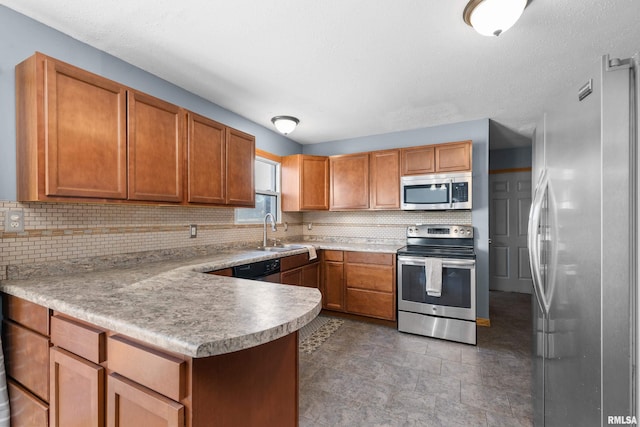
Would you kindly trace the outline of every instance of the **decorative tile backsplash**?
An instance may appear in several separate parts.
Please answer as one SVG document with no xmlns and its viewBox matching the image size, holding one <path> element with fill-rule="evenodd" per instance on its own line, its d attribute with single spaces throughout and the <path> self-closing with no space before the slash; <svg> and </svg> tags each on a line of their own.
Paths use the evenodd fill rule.
<svg viewBox="0 0 640 427">
<path fill-rule="evenodd" d="M 51 263 L 96 257 L 115 257 L 125 254 L 159 251 L 169 257 L 187 255 L 198 248 L 258 245 L 262 241 L 263 225 L 234 225 L 234 210 L 230 208 L 201 208 L 170 206 L 166 207 L 146 206 L 0 202 L 0 280 L 7 279 L 8 267 L 29 264 Z M 282 220 L 288 224 L 288 232 L 280 225 L 277 232 L 268 231 L 269 239 L 322 241 L 343 240 L 395 244 L 404 241 L 406 225 L 421 223 L 454 223 L 471 224 L 471 212 L 436 212 L 361 211 L 357 212 L 327 212 L 285 213 Z M 24 211 L 25 231 L 18 233 L 4 233 L 4 216 L 8 209 L 20 209 Z M 189 238 L 189 224 L 198 224 L 197 239 Z"/>
<path fill-rule="evenodd" d="M 421 223 L 444 224 L 452 223 L 459 224 L 471 224 L 471 213 L 459 211 L 430 211 L 426 212 L 418 211 L 358 211 L 354 212 L 309 212 L 304 214 L 302 219 L 303 223 L 302 229 L 305 240 L 335 240 L 354 239 L 360 241 L 368 241 L 378 243 L 401 244 L 406 238 L 406 229 L 408 225 Z M 308 229 L 311 223 L 311 230 Z"/>
</svg>

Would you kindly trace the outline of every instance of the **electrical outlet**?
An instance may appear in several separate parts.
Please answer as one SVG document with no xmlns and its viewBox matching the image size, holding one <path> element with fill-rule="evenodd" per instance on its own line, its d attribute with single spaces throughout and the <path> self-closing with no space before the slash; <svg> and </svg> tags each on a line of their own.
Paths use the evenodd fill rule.
<svg viewBox="0 0 640 427">
<path fill-rule="evenodd" d="M 197 236 L 197 225 L 193 224 L 189 226 L 190 232 L 190 238 L 196 238 Z"/>
<path fill-rule="evenodd" d="M 14 209 L 6 211 L 5 216 L 5 232 L 24 232 L 24 213 L 22 209 Z"/>
<path fill-rule="evenodd" d="M 307 228 L 308 230 L 312 230 L 313 226 L 312 227 L 312 223 L 308 223 Z"/>
</svg>

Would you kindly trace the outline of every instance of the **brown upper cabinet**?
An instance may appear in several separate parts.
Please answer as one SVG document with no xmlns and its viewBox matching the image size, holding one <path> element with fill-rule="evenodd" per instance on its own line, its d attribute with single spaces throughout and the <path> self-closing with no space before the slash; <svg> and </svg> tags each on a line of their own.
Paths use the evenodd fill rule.
<svg viewBox="0 0 640 427">
<path fill-rule="evenodd" d="M 409 175 L 415 175 L 433 173 L 435 172 L 434 146 L 420 146 L 416 147 L 401 148 L 401 166 L 402 176 Z"/>
<path fill-rule="evenodd" d="M 471 156 L 472 150 L 472 145 L 471 141 L 465 141 L 461 142 L 457 142 L 444 144 L 439 144 L 435 146 L 435 162 L 436 172 L 470 171 L 472 170 L 472 160 Z"/>
<path fill-rule="evenodd" d="M 194 113 L 188 113 L 188 188 L 187 193 L 188 201 L 192 203 L 206 203 L 225 204 L 226 172 L 226 129 L 224 125 Z"/>
<path fill-rule="evenodd" d="M 255 137 L 189 112 L 177 106 L 39 53 L 35 54 L 16 66 L 17 181 L 19 201 L 36 201 L 124 203 L 128 202 L 145 203 L 203 204 L 233 206 L 254 206 L 254 179 Z"/>
<path fill-rule="evenodd" d="M 222 204 L 240 206 L 254 206 L 254 179 L 255 141 L 254 137 L 223 125 L 205 117 L 189 112 L 187 116 L 188 126 L 188 162 L 187 199 L 190 203 L 213 204 Z"/>
<path fill-rule="evenodd" d="M 138 92 L 128 91 L 128 155 L 129 159 L 128 172 L 129 191 L 128 198 L 134 200 L 174 202 L 182 202 L 183 182 L 182 183 L 184 156 L 184 112 L 177 106 Z"/>
<path fill-rule="evenodd" d="M 472 171 L 472 141 L 462 141 L 449 143 L 403 148 L 401 150 L 401 170 L 402 176 L 462 171 Z"/>
<path fill-rule="evenodd" d="M 370 205 L 371 209 L 399 209 L 400 205 L 400 152 L 397 148 L 391 150 L 377 151 L 369 153 L 370 159 Z"/>
<path fill-rule="evenodd" d="M 369 209 L 369 153 L 355 153 L 357 154 L 339 155 L 330 157 L 330 209 L 334 210 Z"/>
<path fill-rule="evenodd" d="M 226 205 L 251 207 L 255 206 L 254 172 L 255 162 L 255 137 L 235 129 L 231 128 L 226 128 L 226 192 L 225 201 Z"/>
<path fill-rule="evenodd" d="M 282 185 L 282 207 L 283 211 L 294 211 L 325 210 L 329 209 L 329 158 L 322 156 L 315 156 L 299 154 L 283 157 L 281 165 Z"/>
<path fill-rule="evenodd" d="M 116 83 L 37 53 L 16 67 L 16 98 L 18 197 L 19 201 L 54 200 L 69 197 L 80 198 L 127 199 L 126 89 Z"/>
<path fill-rule="evenodd" d="M 399 190 L 400 186 L 399 161 L 399 149 L 360 153 L 330 157 L 331 165 L 331 210 L 387 209 L 399 209 L 400 203 Z"/>
</svg>

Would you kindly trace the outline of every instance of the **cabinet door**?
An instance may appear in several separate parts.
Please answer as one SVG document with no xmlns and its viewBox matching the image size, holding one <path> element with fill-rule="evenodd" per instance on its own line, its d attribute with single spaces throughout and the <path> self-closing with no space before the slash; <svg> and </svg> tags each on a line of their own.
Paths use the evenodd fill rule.
<svg viewBox="0 0 640 427">
<path fill-rule="evenodd" d="M 51 366 L 50 371 L 51 398 L 50 407 L 50 427 L 103 427 L 105 423 L 104 368 L 71 353 L 56 347 L 50 349 Z"/>
<path fill-rule="evenodd" d="M 182 183 L 184 156 L 184 114 L 179 107 L 141 93 L 129 91 L 128 96 L 128 118 L 129 190 L 128 196 L 130 200 L 177 202 L 182 201 Z"/>
<path fill-rule="evenodd" d="M 442 144 L 435 146 L 435 152 L 436 172 L 467 171 L 471 171 L 471 141 L 467 141 L 463 142 Z"/>
<path fill-rule="evenodd" d="M 301 161 L 301 181 L 300 210 L 325 210 L 329 209 L 329 159 L 325 157 L 315 156 L 302 156 Z"/>
<path fill-rule="evenodd" d="M 302 267 L 302 277 L 301 284 L 304 286 L 314 288 L 320 288 L 320 265 L 317 261 L 316 263 L 310 264 Z"/>
<path fill-rule="evenodd" d="M 188 201 L 194 203 L 225 204 L 226 169 L 225 154 L 225 138 L 226 130 L 225 126 L 214 121 L 193 113 L 189 113 L 188 120 Z"/>
<path fill-rule="evenodd" d="M 57 62 L 51 59 L 45 59 L 46 78 L 44 78 L 46 98 L 44 165 L 46 173 L 46 187 L 45 192 L 47 196 L 64 196 L 98 198 L 123 199 L 127 198 L 126 129 L 126 92 L 123 87 L 113 82 L 69 65 Z"/>
<path fill-rule="evenodd" d="M 235 206 L 246 206 L 251 207 L 255 206 L 254 168 L 255 158 L 255 138 L 252 136 L 231 128 L 227 128 L 226 138 L 227 142 L 226 148 L 227 152 L 226 157 L 226 203 Z"/>
<path fill-rule="evenodd" d="M 282 162 L 282 207 L 283 211 L 296 211 L 325 210 L 329 209 L 329 157 L 304 155 L 292 155 L 283 157 Z"/>
<path fill-rule="evenodd" d="M 371 209 L 400 209 L 400 159 L 399 150 L 385 150 L 385 151 L 370 152 L 371 204 Z"/>
<path fill-rule="evenodd" d="M 107 379 L 108 387 L 108 408 L 107 423 L 108 427 L 131 426 L 158 427 L 184 427 L 185 421 L 184 406 L 162 395 L 144 387 L 117 374 L 110 374 Z"/>
<path fill-rule="evenodd" d="M 344 311 L 344 267 L 342 262 L 325 261 L 324 266 L 324 292 L 323 307 L 327 309 L 339 311 Z"/>
<path fill-rule="evenodd" d="M 10 405 L 10 420 L 12 426 L 47 427 L 49 419 L 49 410 L 48 406 L 22 386 L 8 378 L 7 381 L 7 386 Z"/>
<path fill-rule="evenodd" d="M 435 166 L 435 153 L 434 148 L 431 144 L 430 146 L 409 147 L 401 149 L 401 166 L 402 176 L 411 175 L 417 175 L 430 173 L 434 173 L 436 169 Z"/>
<path fill-rule="evenodd" d="M 280 281 L 282 284 L 295 285 L 302 285 L 302 268 L 298 268 L 291 270 L 287 271 L 280 274 Z"/>
<path fill-rule="evenodd" d="M 320 280 L 320 265 L 317 261 L 310 264 L 281 273 L 281 283 L 315 288 L 319 288 Z"/>
<path fill-rule="evenodd" d="M 357 154 L 334 156 L 330 157 L 330 183 L 331 189 L 330 193 L 332 210 L 369 209 L 369 157 L 368 153 L 357 153 Z"/>
</svg>

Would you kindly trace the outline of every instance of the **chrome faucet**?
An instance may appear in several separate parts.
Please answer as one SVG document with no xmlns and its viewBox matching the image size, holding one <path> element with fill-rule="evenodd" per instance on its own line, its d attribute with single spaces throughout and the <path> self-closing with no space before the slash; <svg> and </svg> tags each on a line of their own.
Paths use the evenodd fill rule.
<svg viewBox="0 0 640 427">
<path fill-rule="evenodd" d="M 273 216 L 272 213 L 267 213 L 264 218 L 263 231 L 263 247 L 267 247 L 267 219 L 270 218 L 271 224 L 271 229 L 273 232 L 277 231 L 276 224 Z"/>
</svg>

